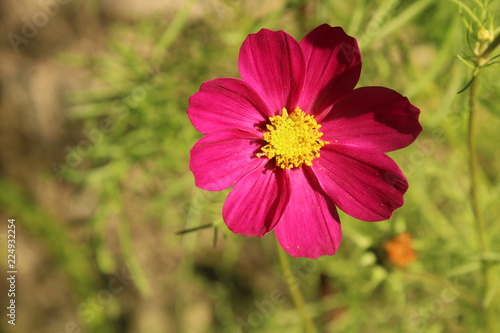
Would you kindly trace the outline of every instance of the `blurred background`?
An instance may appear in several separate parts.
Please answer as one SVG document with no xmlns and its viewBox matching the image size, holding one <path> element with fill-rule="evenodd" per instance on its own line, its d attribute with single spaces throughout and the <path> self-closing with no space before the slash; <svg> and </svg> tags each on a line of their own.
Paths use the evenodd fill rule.
<svg viewBox="0 0 500 333">
<path fill-rule="evenodd" d="M 291 258 L 291 266 L 319 332 L 483 332 L 484 324 L 482 301 L 498 309 L 498 296 L 482 294 L 484 282 L 480 260 L 492 261 L 498 276 L 500 217 L 499 83 L 497 65 L 483 70 L 478 95 L 478 155 L 480 166 L 479 196 L 491 247 L 488 259 L 478 254 L 479 245 L 469 198 L 468 156 L 466 143 L 467 93 L 457 94 L 470 80 L 473 71 L 456 57 L 472 57 L 478 24 L 470 13 L 494 30 L 500 6 L 498 1 L 376 0 L 275 0 L 164 0 L 150 1 L 128 0 L 1 0 L 0 5 L 0 248 L 0 332 L 127 332 L 303 332 L 302 327 L 277 260 L 273 233 L 261 238 L 246 238 L 228 231 L 221 218 L 221 208 L 228 191 L 213 193 L 196 189 L 189 167 L 189 149 L 202 136 L 192 127 L 186 115 L 188 100 L 204 81 L 220 77 L 238 77 L 237 64 L 238 49 L 247 35 L 263 28 L 284 30 L 299 40 L 320 23 L 341 26 L 360 43 L 364 66 L 358 86 L 379 85 L 398 90 L 420 108 L 424 132 L 412 146 L 391 154 L 407 175 L 410 185 L 404 204 L 389 221 L 368 224 L 341 214 L 345 239 L 336 255 L 315 260 Z M 16 326 L 7 323 L 7 219 L 16 218 L 17 296 Z"/>
</svg>

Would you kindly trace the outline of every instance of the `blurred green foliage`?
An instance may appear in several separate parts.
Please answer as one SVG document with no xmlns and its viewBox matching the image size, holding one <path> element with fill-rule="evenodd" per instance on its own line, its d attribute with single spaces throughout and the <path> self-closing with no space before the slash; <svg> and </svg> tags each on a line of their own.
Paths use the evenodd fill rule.
<svg viewBox="0 0 500 333">
<path fill-rule="evenodd" d="M 454 2 L 429 0 L 282 1 L 272 4 L 222 1 L 186 1 L 170 18 L 159 15 L 115 26 L 110 33 L 108 49 L 90 58 L 66 54 L 62 56 L 64 62 L 92 68 L 95 83 L 93 88 L 70 95 L 71 116 L 83 123 L 82 139 L 56 169 L 66 180 L 95 193 L 97 204 L 93 215 L 86 223 L 92 240 L 87 244 L 72 244 L 61 235 L 59 223 L 42 220 L 43 212 L 25 212 L 25 220 L 32 220 L 28 214 L 38 214 L 39 225 L 31 225 L 30 232 L 51 244 L 54 255 L 74 282 L 75 290 L 81 299 L 98 290 L 82 256 L 95 258 L 96 271 L 111 275 L 123 260 L 130 271 L 141 297 L 174 293 L 176 305 L 165 312 L 174 327 L 172 332 L 278 332 L 302 332 L 301 323 L 290 300 L 274 254 L 273 235 L 260 239 L 248 239 L 228 232 L 219 214 L 226 193 L 208 193 L 195 188 L 189 168 L 189 150 L 201 135 L 192 127 L 186 115 L 189 96 L 196 92 L 202 82 L 219 77 L 237 77 L 237 58 L 239 47 L 247 35 L 263 28 L 286 31 L 300 40 L 311 28 L 323 23 L 342 26 L 359 41 L 363 58 L 363 68 L 359 86 L 378 85 L 389 87 L 401 92 L 420 108 L 424 132 L 412 147 L 391 154 L 407 175 L 410 185 L 405 204 L 388 222 L 364 223 L 342 214 L 344 240 L 337 255 L 319 260 L 295 259 L 291 263 L 316 324 L 327 332 L 480 332 L 483 326 L 480 308 L 482 279 L 480 260 L 500 261 L 500 197 L 498 137 L 500 126 L 497 98 L 500 94 L 498 67 L 487 68 L 481 80 L 478 148 L 481 168 L 480 201 L 486 218 L 491 253 L 480 257 L 469 200 L 468 162 L 465 142 L 467 97 L 457 93 L 471 77 L 470 69 L 457 60 L 456 55 L 470 56 L 467 32 L 462 20 L 470 20 Z M 164 242 L 149 245 L 175 257 L 177 263 L 170 273 L 177 281 L 175 291 L 154 287 L 134 244 L 134 228 L 145 223 L 155 225 Z M 382 243 L 405 230 L 412 235 L 418 260 L 403 270 L 392 266 L 384 259 Z M 183 319 L 197 301 L 209 303 L 208 319 L 200 331 L 194 330 Z M 105 313 L 86 326 L 91 332 L 120 332 L 118 326 L 109 326 L 110 313 Z M 179 236 L 176 231 L 192 228 L 209 223 L 217 227 Z M 118 234 L 120 252 L 113 251 L 106 240 L 114 230 Z M 24 199 L 1 198 L 2 201 L 28 207 Z M 491 13 L 498 13 L 500 6 L 497 0 L 488 7 Z M 212 231 L 219 234 L 217 247 L 212 247 Z M 491 306 L 499 308 L 498 293 Z M 478 3 L 470 1 L 466 4 L 472 8 Z"/>
</svg>

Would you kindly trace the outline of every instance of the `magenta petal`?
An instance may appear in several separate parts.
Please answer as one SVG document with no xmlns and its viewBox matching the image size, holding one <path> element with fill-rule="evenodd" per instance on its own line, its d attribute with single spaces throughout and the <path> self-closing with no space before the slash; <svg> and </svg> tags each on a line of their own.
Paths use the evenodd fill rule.
<svg viewBox="0 0 500 333">
<path fill-rule="evenodd" d="M 408 99 L 391 89 L 380 87 L 365 87 L 356 89 L 334 105 L 332 109 L 327 116 L 321 123 L 324 135 L 321 139 L 334 143 L 354 145 L 375 149 L 383 152 L 387 152 L 405 147 L 414 141 L 422 129 L 418 119 L 420 111 L 410 103 Z"/>
<path fill-rule="evenodd" d="M 298 43 L 294 38 L 282 31 L 275 32 L 264 29 L 255 34 L 250 34 L 244 42 L 240 50 L 239 59 L 239 69 L 242 79 L 257 91 L 267 104 L 269 108 L 274 114 L 281 113 L 282 108 L 294 109 L 297 105 L 299 95 L 302 87 L 305 68 L 302 51 Z"/>
<path fill-rule="evenodd" d="M 281 220 L 274 230 L 278 240 L 284 250 L 294 257 L 300 257 L 317 258 L 323 255 L 334 255 L 340 243 L 342 235 L 340 221 L 337 211 L 333 203 L 325 196 L 312 172 L 307 168 L 292 169 L 288 170 L 290 179 L 291 195 L 289 203 Z"/>
<path fill-rule="evenodd" d="M 323 146 L 320 157 L 314 161 L 313 169 L 324 191 L 335 203 L 344 212 L 358 219 L 366 221 L 379 221 L 388 219 L 394 210 L 402 206 L 404 201 L 403 196 L 408 187 L 407 180 L 395 162 L 383 153 L 362 147 L 337 145 L 332 145 Z"/>
<path fill-rule="evenodd" d="M 357 43 L 355 39 L 347 35 L 341 27 L 331 27 L 327 24 L 323 24 L 313 30 L 303 38 L 300 44 L 303 51 L 306 68 L 306 74 L 304 86 L 299 105 L 303 110 L 317 117 L 326 111 L 338 100 L 354 89 L 359 79 L 361 68 L 361 56 Z"/>
<path fill-rule="evenodd" d="M 201 133 L 206 134 L 218 130 L 236 128 L 249 131 L 255 130 L 258 126 L 262 122 L 272 115 L 265 104 L 257 93 L 242 80 L 230 78 L 222 78 L 209 81 L 202 84 L 199 91 L 191 97 L 189 107 L 187 112 L 190 119 L 193 124 Z"/>
<path fill-rule="evenodd" d="M 219 191 L 231 187 L 242 177 L 268 161 L 267 159 L 257 158 L 256 153 L 262 145 L 257 134 L 238 130 L 223 130 L 210 133 L 198 141 L 191 150 L 191 154 L 190 167 L 195 177 L 195 184 L 200 188 L 212 191 Z"/>
<path fill-rule="evenodd" d="M 224 220 L 231 231 L 248 236 L 263 236 L 274 228 L 280 219 L 289 200 L 290 192 L 286 173 L 280 169 L 274 170 L 274 168 L 261 168 L 248 174 L 237 182 L 226 200 L 222 212 Z"/>
</svg>

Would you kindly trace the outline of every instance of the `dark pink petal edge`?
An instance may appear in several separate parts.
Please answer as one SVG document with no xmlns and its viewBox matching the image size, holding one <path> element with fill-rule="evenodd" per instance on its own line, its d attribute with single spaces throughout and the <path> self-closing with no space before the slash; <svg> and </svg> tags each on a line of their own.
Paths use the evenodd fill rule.
<svg viewBox="0 0 500 333">
<path fill-rule="evenodd" d="M 222 214 L 224 220 L 231 231 L 248 236 L 263 236 L 274 228 L 280 219 L 288 203 L 290 195 L 290 191 L 287 173 L 280 169 L 276 170 L 270 161 L 267 167 L 261 167 L 240 179 L 234 187 L 225 201 Z"/>
<path fill-rule="evenodd" d="M 257 132 L 249 132 L 233 129 L 215 131 L 208 134 L 197 142 L 191 150 L 190 167 L 194 175 L 196 186 L 203 189 L 213 191 L 219 191 L 231 187 L 243 176 L 266 163 L 266 159 L 256 157 L 256 153 L 262 145 L 261 138 Z"/>
<path fill-rule="evenodd" d="M 187 113 L 192 123 L 201 133 L 206 134 L 214 131 L 226 129 L 239 129 L 248 131 L 252 131 L 259 127 L 268 117 L 272 115 L 266 105 L 255 91 L 242 80 L 230 78 L 222 78 L 209 81 L 202 84 L 199 91 L 190 98 L 189 105 Z"/>
<path fill-rule="evenodd" d="M 353 90 L 359 79 L 361 68 L 361 56 L 357 41 L 353 38 L 347 35 L 341 27 L 332 27 L 326 24 L 317 27 L 304 37 L 300 43 L 303 52 L 306 65 L 306 72 L 305 81 L 299 104 L 304 111 L 311 114 L 315 114 L 316 118 L 320 121 L 323 114 L 330 109 L 333 104 L 340 99 Z"/>
<path fill-rule="evenodd" d="M 405 147 L 412 143 L 423 129 L 418 120 L 420 110 L 411 104 L 408 99 L 395 91 L 384 87 L 362 87 L 354 90 L 344 98 L 335 104 L 325 119 L 321 122 L 323 135 L 322 139 L 329 142 L 370 148 L 384 152 L 388 152 Z"/>
<path fill-rule="evenodd" d="M 274 229 L 278 240 L 283 249 L 293 257 L 298 257 L 317 258 L 324 255 L 331 255 L 335 254 L 340 244 L 342 236 L 340 221 L 335 205 L 328 198 L 322 190 L 309 167 L 290 169 L 288 173 L 290 178 L 291 195 L 290 200 L 281 220 Z"/>
<path fill-rule="evenodd" d="M 243 43 L 240 50 L 238 66 L 242 79 L 252 87 L 262 98 L 270 110 L 275 114 L 281 113 L 282 108 L 294 109 L 297 105 L 299 95 L 301 91 L 304 78 L 305 66 L 301 48 L 298 43 L 294 38 L 282 31 L 275 32 L 267 29 L 262 29 L 258 33 L 249 35 Z"/>
<path fill-rule="evenodd" d="M 408 184 L 404 175 L 394 161 L 383 153 L 362 147 L 338 145 L 326 145 L 321 151 L 321 156 L 314 162 L 313 169 L 323 190 L 335 203 L 344 212 L 358 219 L 366 221 L 379 221 L 388 219 L 392 214 L 394 210 L 402 206 L 404 202 L 403 196 L 408 188 Z"/>
</svg>

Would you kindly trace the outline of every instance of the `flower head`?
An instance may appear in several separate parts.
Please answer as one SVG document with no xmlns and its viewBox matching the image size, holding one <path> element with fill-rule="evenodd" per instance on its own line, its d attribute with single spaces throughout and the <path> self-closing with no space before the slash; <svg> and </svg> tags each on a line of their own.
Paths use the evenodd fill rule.
<svg viewBox="0 0 500 333">
<path fill-rule="evenodd" d="M 284 32 L 264 29 L 248 36 L 241 47 L 238 66 L 242 79 L 222 78 L 203 83 L 199 91 L 191 97 L 188 112 L 191 122 L 204 136 L 192 148 L 190 165 L 197 186 L 205 190 L 218 191 L 234 186 L 224 204 L 222 215 L 230 230 L 246 236 L 262 236 L 273 230 L 283 248 L 292 256 L 314 258 L 335 253 L 341 241 L 341 229 L 337 207 L 353 217 L 367 221 L 381 221 L 389 218 L 394 210 L 403 205 L 403 195 L 408 187 L 406 179 L 396 164 L 384 153 L 405 147 L 414 141 L 422 129 L 418 121 L 419 110 L 397 92 L 383 87 L 365 87 L 355 89 L 361 70 L 361 56 L 355 39 L 346 35 L 342 28 L 324 24 L 314 29 L 299 42 Z"/>
<path fill-rule="evenodd" d="M 383 246 L 387 256 L 388 260 L 393 264 L 401 268 L 405 267 L 411 263 L 416 260 L 416 254 L 412 246 L 412 239 L 409 233 L 405 232 L 385 242 Z"/>
</svg>

